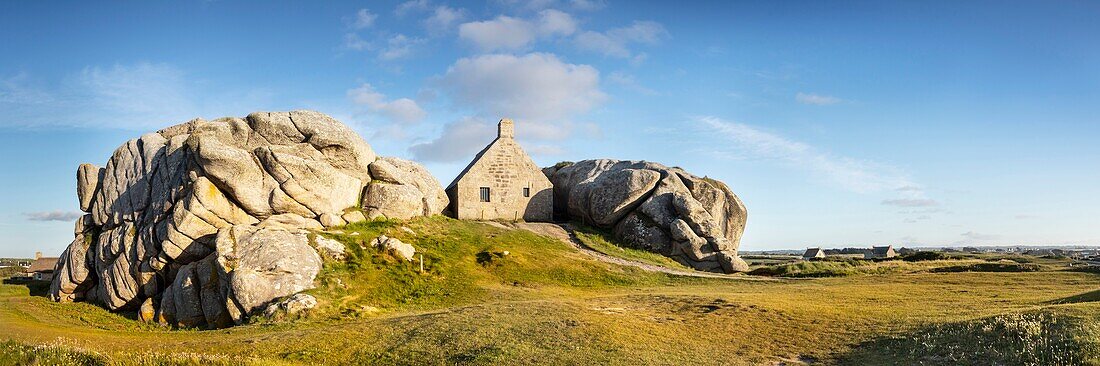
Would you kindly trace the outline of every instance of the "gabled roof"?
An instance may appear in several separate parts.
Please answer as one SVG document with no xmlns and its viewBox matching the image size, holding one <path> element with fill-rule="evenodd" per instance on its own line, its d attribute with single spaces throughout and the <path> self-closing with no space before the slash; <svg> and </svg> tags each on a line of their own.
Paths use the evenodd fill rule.
<svg viewBox="0 0 1100 366">
<path fill-rule="evenodd" d="M 452 187 L 456 186 L 459 181 L 477 164 L 484 154 L 500 140 L 499 136 L 481 150 L 478 152 L 468 165 L 462 170 L 446 188 L 449 191 Z"/>
<path fill-rule="evenodd" d="M 824 254 L 821 248 L 808 248 L 804 254 L 803 253 L 803 257 L 817 257 L 819 253 L 820 254 Z"/>
<path fill-rule="evenodd" d="M 39 272 L 50 272 L 54 271 L 57 262 L 60 258 L 52 257 L 43 257 L 33 261 L 27 270 L 28 273 Z"/>
<path fill-rule="evenodd" d="M 872 252 L 876 255 L 886 255 L 892 248 L 892 246 L 876 246 L 872 248 Z"/>
<path fill-rule="evenodd" d="M 459 183 L 478 163 L 486 153 L 499 144 L 503 143 L 510 142 L 521 152 L 524 159 L 536 169 L 540 169 L 526 153 L 522 147 L 514 141 L 514 126 L 512 120 L 503 117 L 498 123 L 498 136 L 484 148 L 476 154 L 474 158 L 454 179 L 447 187 L 446 190 L 449 191 Z"/>
</svg>

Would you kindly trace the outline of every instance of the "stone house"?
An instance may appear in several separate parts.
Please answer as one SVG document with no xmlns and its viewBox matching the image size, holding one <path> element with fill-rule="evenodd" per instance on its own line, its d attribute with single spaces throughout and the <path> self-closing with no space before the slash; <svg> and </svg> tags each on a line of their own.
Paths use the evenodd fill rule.
<svg viewBox="0 0 1100 366">
<path fill-rule="evenodd" d="M 35 260 L 31 263 L 26 271 L 27 277 L 37 281 L 51 281 L 54 274 L 56 264 L 59 258 L 53 257 L 43 257 L 41 252 L 37 252 Z"/>
<path fill-rule="evenodd" d="M 875 246 L 869 251 L 865 255 L 865 259 L 880 259 L 896 257 L 897 255 L 892 246 Z"/>
<path fill-rule="evenodd" d="M 553 213 L 553 195 L 551 182 L 514 139 L 514 122 L 509 119 L 501 119 L 498 124 L 498 137 L 481 151 L 446 189 L 450 202 L 450 212 L 455 218 L 472 220 L 551 221 Z"/>
<path fill-rule="evenodd" d="M 826 256 L 825 252 L 820 248 L 808 248 L 802 257 L 805 260 L 825 258 Z"/>
</svg>

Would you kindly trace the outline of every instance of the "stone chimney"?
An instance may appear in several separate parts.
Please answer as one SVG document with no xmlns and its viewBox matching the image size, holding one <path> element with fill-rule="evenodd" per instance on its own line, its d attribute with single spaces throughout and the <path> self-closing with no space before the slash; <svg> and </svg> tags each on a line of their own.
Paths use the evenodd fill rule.
<svg viewBox="0 0 1100 366">
<path fill-rule="evenodd" d="M 504 118 L 499 121 L 498 126 L 498 138 L 506 138 L 510 139 L 514 138 L 514 124 L 512 120 L 507 118 Z"/>
<path fill-rule="evenodd" d="M 35 260 L 41 259 L 43 255 L 41 251 L 35 253 Z"/>
</svg>

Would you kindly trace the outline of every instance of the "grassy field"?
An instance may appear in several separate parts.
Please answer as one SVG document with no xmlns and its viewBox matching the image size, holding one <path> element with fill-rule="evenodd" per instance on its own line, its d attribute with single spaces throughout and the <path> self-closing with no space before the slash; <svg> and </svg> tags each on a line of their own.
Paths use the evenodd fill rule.
<svg viewBox="0 0 1100 366">
<path fill-rule="evenodd" d="M 808 262 L 810 267 L 779 269 L 793 264 L 771 264 L 774 273 L 742 279 L 713 279 L 677 277 L 599 262 L 561 242 L 523 231 L 437 217 L 406 222 L 378 221 L 352 225 L 338 232 L 321 234 L 345 242 L 351 250 L 348 261 L 327 263 L 312 294 L 320 300 L 319 308 L 301 318 L 281 321 L 258 319 L 244 326 L 219 330 L 173 330 L 136 322 L 132 314 L 115 314 L 89 304 L 58 304 L 41 297 L 42 285 L 0 284 L 0 364 L 153 364 L 176 365 L 209 364 L 440 364 L 683 364 L 716 365 L 795 364 L 1097 364 L 1100 359 L 1100 274 L 1067 270 L 1065 261 L 1024 258 L 958 258 L 911 262 Z M 363 245 L 381 232 L 413 244 L 424 254 L 425 269 Z M 829 276 L 782 277 L 827 272 Z M 1039 267 L 1012 267 L 1006 260 Z"/>
</svg>

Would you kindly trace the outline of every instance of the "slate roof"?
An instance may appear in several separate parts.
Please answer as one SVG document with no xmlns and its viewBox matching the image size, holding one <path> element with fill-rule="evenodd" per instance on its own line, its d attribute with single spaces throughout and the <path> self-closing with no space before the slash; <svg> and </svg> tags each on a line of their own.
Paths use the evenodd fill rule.
<svg viewBox="0 0 1100 366">
<path fill-rule="evenodd" d="M 821 248 L 808 248 L 804 254 L 803 255 L 804 258 L 810 258 L 823 257 L 824 253 Z"/>
<path fill-rule="evenodd" d="M 43 257 L 33 261 L 27 270 L 27 273 L 42 272 L 53 272 L 55 268 L 57 262 L 60 258 L 52 257 Z"/>
<path fill-rule="evenodd" d="M 877 257 L 886 257 L 891 249 L 893 247 L 891 246 L 877 246 L 872 248 L 872 254 Z"/>
</svg>

